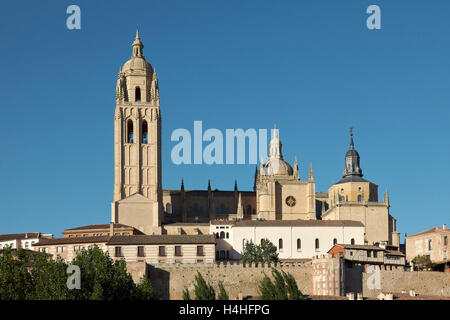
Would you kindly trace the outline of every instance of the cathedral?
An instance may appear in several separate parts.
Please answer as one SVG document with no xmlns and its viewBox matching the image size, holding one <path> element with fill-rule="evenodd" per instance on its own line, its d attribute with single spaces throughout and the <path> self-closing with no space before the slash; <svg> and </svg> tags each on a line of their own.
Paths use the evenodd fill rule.
<svg viewBox="0 0 450 320">
<path fill-rule="evenodd" d="M 210 234 L 210 226 L 219 221 L 282 221 L 283 225 L 297 224 L 303 222 L 326 225 L 328 221 L 357 222 L 364 226 L 363 244 L 383 244 L 399 248 L 399 234 L 396 230 L 396 221 L 390 214 L 389 198 L 386 191 L 381 202 L 378 198 L 378 186 L 364 178 L 360 164 L 360 157 L 355 147 L 353 135 L 351 131 L 349 149 L 345 156 L 345 165 L 341 180 L 330 187 L 327 193 L 316 193 L 313 169 L 310 165 L 308 180 L 300 180 L 298 163 L 296 158 L 293 166 L 283 159 L 282 146 L 277 129 L 273 130 L 269 148 L 269 157 L 255 169 L 254 184 L 253 191 L 241 191 L 235 182 L 234 190 L 228 191 L 213 190 L 209 182 L 206 190 L 187 190 L 182 180 L 180 190 L 166 190 L 162 188 L 161 137 L 161 116 L 158 80 L 155 69 L 145 58 L 143 52 L 144 46 L 137 31 L 133 44 L 131 57 L 119 70 L 116 88 L 116 105 L 114 115 L 114 194 L 111 206 L 111 222 L 131 226 L 147 235 L 182 234 Z"/>
</svg>

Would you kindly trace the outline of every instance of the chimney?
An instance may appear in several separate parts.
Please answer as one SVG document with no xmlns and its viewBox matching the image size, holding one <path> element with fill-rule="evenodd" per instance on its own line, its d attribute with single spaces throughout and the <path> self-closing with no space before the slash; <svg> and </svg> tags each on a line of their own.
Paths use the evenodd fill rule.
<svg viewBox="0 0 450 320">
<path fill-rule="evenodd" d="M 110 222 L 110 236 L 113 236 L 114 234 L 114 222 Z"/>
<path fill-rule="evenodd" d="M 442 229 L 445 230 L 446 230 L 446 224 L 443 224 L 443 225 Z"/>
</svg>

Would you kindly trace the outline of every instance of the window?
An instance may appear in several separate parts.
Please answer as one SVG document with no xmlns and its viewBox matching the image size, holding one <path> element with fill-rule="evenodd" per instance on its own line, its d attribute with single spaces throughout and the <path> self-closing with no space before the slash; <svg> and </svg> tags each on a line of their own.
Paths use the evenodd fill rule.
<svg viewBox="0 0 450 320">
<path fill-rule="evenodd" d="M 337 244 L 337 240 L 335 237 L 333 240 L 333 245 L 336 245 Z"/>
<path fill-rule="evenodd" d="M 297 250 L 300 250 L 301 248 L 301 240 L 299 237 L 297 240 Z"/>
<path fill-rule="evenodd" d="M 229 233 L 227 231 L 226 235 L 226 239 L 229 239 Z"/>
<path fill-rule="evenodd" d="M 142 246 L 138 246 L 137 251 L 138 258 L 139 257 L 143 257 L 145 256 L 144 251 L 144 247 Z"/>
<path fill-rule="evenodd" d="M 225 238 L 225 232 L 223 231 L 220 232 L 220 237 L 221 239 Z"/>
<path fill-rule="evenodd" d="M 216 251 L 216 260 L 219 260 L 219 251 Z"/>
<path fill-rule="evenodd" d="M 221 260 L 225 259 L 225 252 L 226 251 L 222 250 L 220 252 L 220 258 Z"/>
<path fill-rule="evenodd" d="M 373 257 L 376 258 L 377 258 L 377 251 L 373 251 Z"/>
<path fill-rule="evenodd" d="M 166 206 L 166 213 L 168 214 L 172 214 L 172 205 L 171 203 L 167 203 Z"/>
<path fill-rule="evenodd" d="M 140 87 L 136 87 L 135 90 L 135 100 L 136 102 L 140 102 L 141 100 L 141 92 Z"/>
<path fill-rule="evenodd" d="M 362 202 L 362 195 L 358 195 L 358 202 Z"/>
<path fill-rule="evenodd" d="M 283 248 L 283 239 L 279 239 L 279 250 L 282 250 Z"/>
<path fill-rule="evenodd" d="M 320 248 L 319 244 L 319 240 L 317 237 L 315 240 L 315 249 L 318 250 L 319 250 L 319 246 Z"/>
<path fill-rule="evenodd" d="M 181 246 L 175 246 L 175 256 L 182 256 Z"/>
<path fill-rule="evenodd" d="M 115 247 L 115 257 L 122 257 L 121 247 Z"/>
<path fill-rule="evenodd" d="M 147 144 L 148 142 L 148 126 L 147 121 L 144 120 L 142 124 L 142 142 L 143 144 Z"/>
<path fill-rule="evenodd" d="M 444 236 L 444 245 L 447 246 L 448 244 L 448 237 L 446 236 Z"/>
<path fill-rule="evenodd" d="M 133 143 L 134 141 L 133 121 L 130 118 L 127 122 L 127 142 L 129 143 Z"/>
<path fill-rule="evenodd" d="M 230 251 L 227 250 L 226 253 L 226 258 L 229 259 L 230 257 Z"/>
<path fill-rule="evenodd" d="M 370 259 L 371 255 L 371 250 L 368 250 L 367 253 L 367 257 L 369 257 Z"/>
<path fill-rule="evenodd" d="M 159 256 L 166 256 L 165 250 L 165 246 L 159 246 Z"/>
<path fill-rule="evenodd" d="M 432 249 L 432 241 L 430 238 L 428 241 L 428 250 L 431 251 Z"/>
<path fill-rule="evenodd" d="M 197 256 L 202 256 L 204 255 L 203 246 L 197 246 Z"/>
<path fill-rule="evenodd" d="M 351 240 L 351 245 L 354 245 L 355 244 L 355 240 L 353 237 Z"/>
</svg>

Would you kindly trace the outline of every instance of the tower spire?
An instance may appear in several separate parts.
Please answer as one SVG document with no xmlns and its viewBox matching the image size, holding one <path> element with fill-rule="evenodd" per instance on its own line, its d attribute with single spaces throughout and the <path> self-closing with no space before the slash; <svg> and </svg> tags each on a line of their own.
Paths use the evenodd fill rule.
<svg viewBox="0 0 450 320">
<path fill-rule="evenodd" d="M 312 163 L 310 164 L 309 177 L 309 181 L 314 181 L 314 177 L 313 172 Z"/>
<path fill-rule="evenodd" d="M 361 177 L 363 176 L 362 171 L 360 167 L 360 158 L 359 154 L 354 147 L 353 132 L 354 127 L 350 127 L 350 147 L 345 156 L 345 168 L 343 172 L 343 178 L 350 178 L 356 176 Z"/>
<path fill-rule="evenodd" d="M 132 44 L 133 51 L 132 52 L 132 57 L 143 57 L 143 50 L 144 46 L 140 39 L 138 29 L 136 29 L 136 37 L 133 43 Z"/>
<path fill-rule="evenodd" d="M 351 137 L 350 142 L 350 149 L 354 149 L 353 133 L 353 127 L 350 127 L 350 139 Z"/>
</svg>

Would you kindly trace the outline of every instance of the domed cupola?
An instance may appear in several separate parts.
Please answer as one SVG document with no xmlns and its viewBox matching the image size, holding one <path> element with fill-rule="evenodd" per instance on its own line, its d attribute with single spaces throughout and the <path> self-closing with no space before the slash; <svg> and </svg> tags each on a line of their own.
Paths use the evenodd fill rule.
<svg viewBox="0 0 450 320">
<path fill-rule="evenodd" d="M 145 74 L 151 74 L 153 70 L 151 63 L 147 62 L 143 54 L 143 50 L 144 46 L 139 37 L 139 32 L 137 29 L 136 34 L 136 38 L 132 44 L 132 55 L 130 59 L 123 65 L 122 71 L 125 75 L 136 74 L 140 75 Z"/>
<path fill-rule="evenodd" d="M 261 173 L 264 175 L 278 175 L 289 176 L 293 175 L 293 170 L 289 163 L 288 163 L 283 160 L 282 149 L 282 144 L 278 136 L 278 129 L 274 128 L 273 131 L 273 136 L 270 143 L 269 152 L 269 158 L 267 162 L 261 165 Z"/>
<path fill-rule="evenodd" d="M 354 146 L 353 135 L 353 127 L 350 130 L 350 148 L 347 152 L 345 156 L 345 168 L 343 171 L 343 179 L 337 183 L 341 183 L 351 181 L 358 182 L 362 182 L 367 181 L 362 178 L 363 175 L 360 166 L 360 158 L 359 153 L 355 150 Z"/>
</svg>

